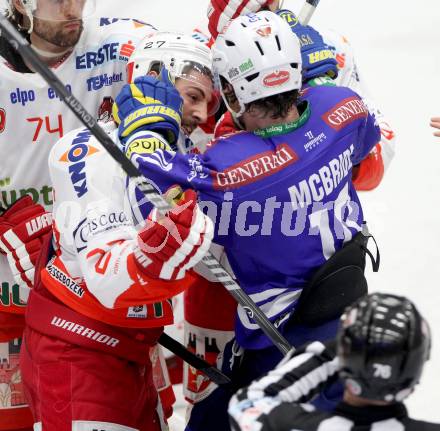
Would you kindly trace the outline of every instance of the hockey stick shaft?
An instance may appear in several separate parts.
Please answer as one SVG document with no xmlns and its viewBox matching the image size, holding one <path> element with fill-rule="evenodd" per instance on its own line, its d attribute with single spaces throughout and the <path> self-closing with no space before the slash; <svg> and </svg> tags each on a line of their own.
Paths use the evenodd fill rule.
<svg viewBox="0 0 440 431">
<path fill-rule="evenodd" d="M 318 5 L 320 1 L 321 0 L 306 0 L 306 1 L 301 10 L 299 13 L 298 18 L 299 20 L 302 25 L 307 25 L 309 22 Z"/>
<path fill-rule="evenodd" d="M 143 176 L 137 167 L 123 154 L 112 140 L 103 130 L 92 115 L 88 113 L 84 107 L 74 95 L 69 93 L 62 82 L 58 78 L 39 58 L 26 39 L 24 39 L 7 19 L 0 13 L 0 29 L 13 48 L 25 59 L 35 72 L 39 73 L 43 78 L 57 93 L 79 120 L 83 124 L 89 129 L 95 138 L 99 141 L 112 157 L 133 180 L 139 189 L 152 204 L 161 212 L 170 211 L 172 207 Z M 280 333 L 253 301 L 240 287 L 221 265 L 210 251 L 203 259 L 204 264 L 209 268 L 216 278 L 230 293 L 275 345 L 284 355 L 293 348 L 289 343 Z"/>
<path fill-rule="evenodd" d="M 231 385 L 231 380 L 217 368 L 211 365 L 207 362 L 186 349 L 183 345 L 165 333 L 163 333 L 159 339 L 159 343 L 177 356 L 181 358 L 190 365 L 203 373 L 213 382 L 220 386 L 227 386 Z"/>
</svg>

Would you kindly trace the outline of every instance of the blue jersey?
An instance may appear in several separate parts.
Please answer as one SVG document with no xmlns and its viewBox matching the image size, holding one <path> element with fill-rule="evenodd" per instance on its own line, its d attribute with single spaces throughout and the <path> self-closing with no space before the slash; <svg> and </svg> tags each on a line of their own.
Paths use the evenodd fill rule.
<svg viewBox="0 0 440 431">
<path fill-rule="evenodd" d="M 302 290 L 315 271 L 337 250 L 361 229 L 363 215 L 359 199 L 351 181 L 352 167 L 360 162 L 380 139 L 380 129 L 359 96 L 348 88 L 338 87 L 315 87 L 308 90 L 299 106 L 300 117 L 294 122 L 253 132 L 241 132 L 212 142 L 204 154 L 183 155 L 160 149 L 152 154 L 127 148 L 127 153 L 145 175 L 163 192 L 173 184 L 180 184 L 184 189 L 190 187 L 198 191 L 201 205 L 216 225 L 215 241 L 224 246 L 230 263 L 240 285 L 281 330 L 295 308 Z M 237 341 L 245 348 L 262 348 L 271 344 L 252 319 L 239 306 L 236 328 Z M 146 216 L 150 208 L 144 205 L 142 217 Z"/>
</svg>

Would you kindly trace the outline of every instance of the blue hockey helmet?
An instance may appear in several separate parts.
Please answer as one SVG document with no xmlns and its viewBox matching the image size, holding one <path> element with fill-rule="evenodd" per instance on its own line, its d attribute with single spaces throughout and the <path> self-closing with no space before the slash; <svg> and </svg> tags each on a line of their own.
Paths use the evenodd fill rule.
<svg viewBox="0 0 440 431">
<path fill-rule="evenodd" d="M 299 39 L 301 47 L 302 63 L 302 69 L 303 83 L 317 77 L 328 76 L 334 80 L 338 75 L 338 68 L 334 48 L 325 43 L 320 33 L 312 27 L 300 24 L 299 19 L 289 10 L 283 9 L 275 12 L 288 23 L 293 33 L 295 33 Z"/>
</svg>

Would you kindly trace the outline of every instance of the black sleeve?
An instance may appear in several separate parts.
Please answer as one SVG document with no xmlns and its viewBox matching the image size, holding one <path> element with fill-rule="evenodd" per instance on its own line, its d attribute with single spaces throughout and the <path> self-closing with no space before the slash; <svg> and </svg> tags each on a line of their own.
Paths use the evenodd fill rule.
<svg viewBox="0 0 440 431">
<path fill-rule="evenodd" d="M 13 68 L 16 72 L 23 73 L 33 73 L 25 64 L 23 59 L 19 53 L 14 49 L 12 47 L 8 41 L 4 37 L 0 37 L 0 56 L 4 58 Z M 22 36 L 29 41 L 29 36 L 27 32 L 21 32 Z"/>
</svg>

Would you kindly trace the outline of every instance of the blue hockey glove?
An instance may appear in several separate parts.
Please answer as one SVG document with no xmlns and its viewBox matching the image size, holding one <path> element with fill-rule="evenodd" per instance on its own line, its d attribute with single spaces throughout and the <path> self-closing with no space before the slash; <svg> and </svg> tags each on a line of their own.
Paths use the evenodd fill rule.
<svg viewBox="0 0 440 431">
<path fill-rule="evenodd" d="M 136 78 L 132 84 L 126 84 L 122 89 L 116 98 L 113 108 L 113 116 L 115 120 L 119 125 L 118 133 L 120 140 L 124 143 L 133 132 L 137 132 L 143 130 L 154 131 L 161 134 L 170 144 L 174 144 L 177 140 L 179 135 L 182 113 L 182 99 L 172 82 L 166 69 L 163 69 L 159 79 L 149 76 L 144 76 Z"/>
<path fill-rule="evenodd" d="M 301 50 L 303 65 L 303 83 L 311 79 L 326 75 L 334 80 L 338 74 L 337 63 L 335 56 L 334 48 L 324 43 L 323 39 L 319 32 L 309 26 L 304 26 L 300 24 L 297 17 L 289 10 L 283 9 L 275 12 L 288 23 L 291 29 L 298 36 L 301 46 Z"/>
</svg>

